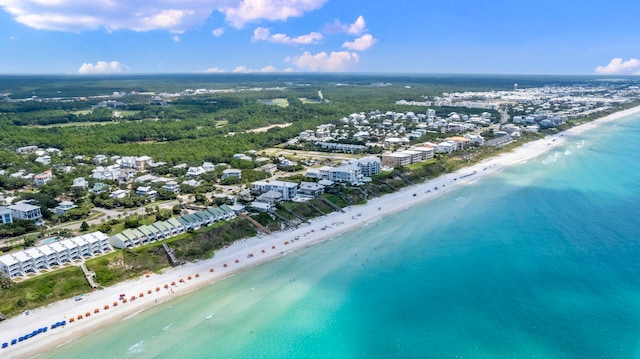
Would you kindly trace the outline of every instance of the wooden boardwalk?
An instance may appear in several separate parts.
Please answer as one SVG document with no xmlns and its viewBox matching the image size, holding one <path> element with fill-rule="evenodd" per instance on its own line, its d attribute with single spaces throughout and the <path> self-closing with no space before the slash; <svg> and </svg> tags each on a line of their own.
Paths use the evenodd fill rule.
<svg viewBox="0 0 640 359">
<path fill-rule="evenodd" d="M 257 228 L 266 234 L 271 234 L 271 231 L 267 228 L 259 223 L 249 216 L 245 214 L 239 214 L 239 217 L 243 218 L 247 220 Z"/>
</svg>

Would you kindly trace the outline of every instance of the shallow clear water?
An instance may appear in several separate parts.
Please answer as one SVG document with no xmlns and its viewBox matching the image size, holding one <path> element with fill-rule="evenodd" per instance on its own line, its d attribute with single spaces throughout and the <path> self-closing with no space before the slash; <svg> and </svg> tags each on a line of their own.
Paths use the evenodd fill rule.
<svg viewBox="0 0 640 359">
<path fill-rule="evenodd" d="M 436 200 L 256 268 L 144 312 L 46 355 L 53 358 L 208 358 L 217 357 L 302 358 L 405 357 L 426 358 L 634 358 L 639 356 L 640 332 L 640 168 L 637 160 L 640 147 L 640 117 L 600 127 L 541 157 L 465 187 Z"/>
</svg>

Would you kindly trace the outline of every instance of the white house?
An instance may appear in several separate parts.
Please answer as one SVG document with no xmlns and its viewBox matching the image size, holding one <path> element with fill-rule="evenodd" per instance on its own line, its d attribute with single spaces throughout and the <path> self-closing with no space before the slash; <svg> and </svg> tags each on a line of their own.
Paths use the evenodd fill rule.
<svg viewBox="0 0 640 359">
<path fill-rule="evenodd" d="M 21 202 L 16 203 L 7 207 L 11 210 L 12 215 L 14 219 L 25 220 L 40 221 L 42 218 L 40 207 L 25 203 Z"/>
<path fill-rule="evenodd" d="M 298 185 L 292 182 L 278 181 L 273 181 L 269 182 L 265 181 L 257 181 L 252 184 L 252 190 L 255 192 L 266 193 L 264 192 L 274 191 L 278 192 L 282 194 L 282 200 L 292 200 L 297 194 Z"/>
<path fill-rule="evenodd" d="M 318 183 L 302 181 L 300 184 L 298 191 L 299 194 L 307 196 L 316 197 L 323 193 L 324 191 L 324 186 Z"/>
<path fill-rule="evenodd" d="M 154 190 L 149 186 L 138 186 L 136 190 L 136 195 L 140 196 L 144 196 L 148 197 L 152 200 L 153 200 L 157 197 L 158 193 L 158 192 Z"/>
<path fill-rule="evenodd" d="M 368 156 L 357 160 L 352 160 L 348 163 L 358 165 L 361 170 L 363 175 L 369 177 L 379 174 L 381 170 L 381 164 L 382 162 L 380 158 L 372 156 Z"/>
<path fill-rule="evenodd" d="M 61 201 L 58 206 L 54 208 L 54 212 L 59 215 L 63 215 L 64 214 L 68 211 L 72 209 L 78 207 L 71 201 Z"/>
<path fill-rule="evenodd" d="M 329 180 L 336 182 L 346 182 L 352 184 L 356 184 L 362 182 L 364 178 L 362 171 L 360 167 L 356 165 L 347 164 L 342 166 L 330 169 L 330 173 Z"/>
<path fill-rule="evenodd" d="M 483 145 L 484 143 L 484 139 L 482 136 L 474 134 L 465 134 L 464 137 L 470 140 L 470 144 L 475 145 Z"/>
<path fill-rule="evenodd" d="M 332 167 L 328 166 L 322 166 L 324 167 L 316 168 L 309 168 L 305 174 L 306 177 L 317 179 L 325 180 L 329 180 L 330 174 Z"/>
<path fill-rule="evenodd" d="M 110 193 L 109 197 L 114 199 L 118 199 L 125 198 L 127 195 L 128 194 L 128 190 L 119 189 Z"/>
<path fill-rule="evenodd" d="M 88 181 L 86 181 L 86 179 L 82 177 L 81 177 L 73 180 L 72 188 L 73 187 L 82 188 L 86 189 L 89 185 Z"/>
<path fill-rule="evenodd" d="M 222 175 L 222 179 L 224 179 L 234 177 L 241 178 L 241 170 L 239 169 L 224 169 Z"/>
<path fill-rule="evenodd" d="M 204 162 L 202 166 L 202 168 L 206 171 L 204 172 L 209 172 L 214 170 L 215 169 L 215 165 L 213 163 L 209 162 Z"/>
<path fill-rule="evenodd" d="M 40 163 L 44 165 L 49 165 L 51 162 L 51 156 L 49 155 L 44 155 L 46 156 L 41 156 L 36 158 L 34 161 Z"/>
<path fill-rule="evenodd" d="M 0 206 L 0 224 L 11 223 L 13 222 L 12 213 L 11 209 L 7 208 L 9 207 Z"/>
<path fill-rule="evenodd" d="M 34 176 L 34 183 L 36 186 L 40 186 L 48 182 L 52 179 L 53 179 L 53 175 L 51 170 L 48 170 Z"/>
<path fill-rule="evenodd" d="M 446 141 L 438 144 L 437 145 L 435 151 L 437 153 L 449 153 L 453 152 L 456 148 L 457 147 L 455 143 Z"/>
<path fill-rule="evenodd" d="M 174 181 L 168 181 L 170 182 L 166 182 L 161 188 L 163 189 L 177 194 L 178 193 L 180 192 L 180 186 Z"/>
<path fill-rule="evenodd" d="M 189 167 L 187 171 L 186 175 L 190 177 L 196 177 L 201 175 L 205 173 L 206 172 L 202 166 L 199 166 L 195 167 Z"/>
</svg>

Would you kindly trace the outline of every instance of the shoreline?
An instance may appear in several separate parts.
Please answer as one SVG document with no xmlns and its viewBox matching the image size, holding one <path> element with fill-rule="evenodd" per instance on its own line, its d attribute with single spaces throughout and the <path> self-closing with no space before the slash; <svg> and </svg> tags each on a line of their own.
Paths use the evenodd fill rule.
<svg viewBox="0 0 640 359">
<path fill-rule="evenodd" d="M 168 269 L 161 274 L 150 273 L 149 277 L 144 276 L 84 295 L 82 300 L 76 301 L 72 298 L 30 311 L 29 315 L 22 314 L 0 323 L 0 343 L 9 342 L 9 348 L 0 349 L 0 355 L 11 355 L 15 357 L 32 357 L 72 342 L 85 334 L 97 331 L 114 322 L 133 317 L 142 311 L 259 265 L 281 257 L 298 250 L 335 237 L 409 208 L 432 200 L 483 177 L 495 174 L 506 168 L 522 163 L 546 153 L 574 137 L 608 122 L 639 113 L 640 105 L 632 108 L 611 114 L 544 138 L 523 144 L 510 152 L 503 153 L 475 164 L 384 196 L 373 198 L 363 205 L 344 208 L 344 213 L 334 212 L 312 220 L 310 224 L 304 224 L 297 228 L 240 240 L 226 248 L 216 251 L 213 258 Z M 48 331 L 12 346 L 11 341 L 43 327 L 49 327 Z M 67 319 L 67 326 L 50 330 L 51 324 Z M 120 301 L 120 294 L 125 294 L 127 304 Z M 74 318 L 75 323 L 69 323 L 70 318 Z M 82 315 L 83 319 L 77 319 L 78 315 Z M 113 302 L 119 303 L 115 308 Z"/>
</svg>

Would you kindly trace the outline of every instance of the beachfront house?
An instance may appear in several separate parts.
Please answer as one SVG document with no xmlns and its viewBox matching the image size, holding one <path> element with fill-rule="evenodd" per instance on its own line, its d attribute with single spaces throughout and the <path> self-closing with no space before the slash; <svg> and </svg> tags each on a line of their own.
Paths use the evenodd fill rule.
<svg viewBox="0 0 640 359">
<path fill-rule="evenodd" d="M 437 145 L 435 151 L 437 153 L 450 153 L 454 151 L 457 147 L 455 143 L 456 142 L 454 142 L 445 141 L 438 144 Z"/>
<path fill-rule="evenodd" d="M 358 159 L 353 159 L 348 162 L 350 164 L 357 165 L 361 169 L 363 176 L 370 177 L 379 174 L 381 171 L 381 164 L 382 162 L 380 158 L 372 156 L 367 156 L 369 157 L 365 157 Z"/>
<path fill-rule="evenodd" d="M 345 182 L 351 184 L 357 184 L 362 182 L 364 178 L 360 166 L 347 164 L 339 167 L 332 168 L 330 171 L 329 180 L 336 182 Z"/>
<path fill-rule="evenodd" d="M 281 194 L 281 200 L 285 200 L 289 201 L 293 199 L 297 194 L 298 186 L 296 183 L 283 181 L 257 181 L 252 184 L 252 192 L 259 193 L 266 193 L 272 191 L 276 192 Z"/>
<path fill-rule="evenodd" d="M 317 197 L 320 195 L 324 192 L 324 186 L 318 183 L 302 181 L 300 184 L 298 191 L 299 194 L 305 196 L 313 197 Z"/>
</svg>

